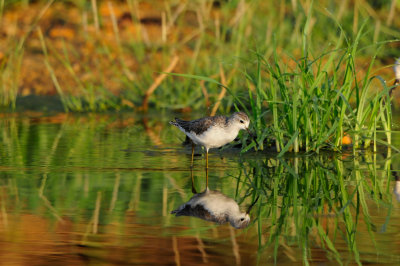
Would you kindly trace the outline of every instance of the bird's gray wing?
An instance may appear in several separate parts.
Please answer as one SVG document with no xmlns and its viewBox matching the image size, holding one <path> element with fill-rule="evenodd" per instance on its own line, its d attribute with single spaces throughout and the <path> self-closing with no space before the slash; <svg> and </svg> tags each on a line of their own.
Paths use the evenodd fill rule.
<svg viewBox="0 0 400 266">
<path fill-rule="evenodd" d="M 224 215 L 216 216 L 211 213 L 201 205 L 198 204 L 193 207 L 187 204 L 185 204 L 185 206 L 181 209 L 175 210 L 171 212 L 171 214 L 175 214 L 175 216 L 190 216 L 199 218 L 208 221 L 219 223 L 221 224 L 227 222 L 227 218 L 226 215 Z"/>
<path fill-rule="evenodd" d="M 175 214 L 175 216 L 191 216 L 200 218 L 206 220 L 212 220 L 212 216 L 211 213 L 202 206 L 200 205 L 196 205 L 193 207 L 188 204 L 184 204 L 186 205 L 181 209 L 175 210 L 170 213 Z"/>
<path fill-rule="evenodd" d="M 209 128 L 217 123 L 226 123 L 226 117 L 222 116 L 215 116 L 211 117 L 207 117 L 194 120 L 191 121 L 187 121 L 176 118 L 175 121 L 177 124 L 187 132 L 193 132 L 198 135 L 200 135 L 209 129 Z"/>
</svg>

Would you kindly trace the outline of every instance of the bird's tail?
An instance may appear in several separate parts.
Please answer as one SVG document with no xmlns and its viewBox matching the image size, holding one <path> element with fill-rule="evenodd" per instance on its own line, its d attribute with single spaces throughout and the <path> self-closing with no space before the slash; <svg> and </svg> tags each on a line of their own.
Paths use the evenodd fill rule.
<svg viewBox="0 0 400 266">
<path fill-rule="evenodd" d="M 180 216 L 184 216 L 185 215 L 185 211 L 182 211 L 182 209 L 177 209 L 172 211 L 171 210 L 170 214 L 175 214 L 176 217 Z"/>
<path fill-rule="evenodd" d="M 178 123 L 175 121 L 170 121 L 169 124 L 173 125 L 178 127 Z M 175 117 L 175 119 L 176 119 L 176 118 Z"/>
</svg>

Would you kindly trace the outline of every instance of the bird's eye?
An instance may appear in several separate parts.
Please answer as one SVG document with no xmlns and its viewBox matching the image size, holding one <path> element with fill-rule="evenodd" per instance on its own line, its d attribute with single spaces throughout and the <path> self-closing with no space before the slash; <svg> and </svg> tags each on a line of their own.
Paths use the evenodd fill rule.
<svg viewBox="0 0 400 266">
<path fill-rule="evenodd" d="M 239 219 L 242 221 L 244 221 L 244 218 Z"/>
<path fill-rule="evenodd" d="M 243 120 L 239 120 L 241 121 L 239 122 L 243 124 L 245 122 Z"/>
</svg>

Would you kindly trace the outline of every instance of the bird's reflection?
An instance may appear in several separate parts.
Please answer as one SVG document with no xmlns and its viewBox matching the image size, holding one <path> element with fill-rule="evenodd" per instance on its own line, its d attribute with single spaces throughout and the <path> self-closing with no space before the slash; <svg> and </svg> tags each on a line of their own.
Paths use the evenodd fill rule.
<svg viewBox="0 0 400 266">
<path fill-rule="evenodd" d="M 397 171 L 393 171 L 392 167 L 391 165 L 391 169 L 395 180 L 394 190 L 393 190 L 395 195 L 398 202 L 400 202 L 400 178 Z"/>
<path fill-rule="evenodd" d="M 171 214 L 175 214 L 175 216 L 193 216 L 208 221 L 217 222 L 215 223 L 222 224 L 228 222 L 237 229 L 242 229 L 247 227 L 250 222 L 249 212 L 256 202 L 258 198 L 253 202 L 246 212 L 241 212 L 238 203 L 233 199 L 216 190 L 210 190 L 207 186 L 204 192 L 197 193 L 194 187 L 193 172 L 191 172 L 192 178 L 192 191 L 194 194 L 189 201 L 183 204 L 177 209 L 172 211 Z"/>
<path fill-rule="evenodd" d="M 400 180 L 396 180 L 395 183 L 394 189 L 394 193 L 398 202 L 400 202 Z"/>
</svg>

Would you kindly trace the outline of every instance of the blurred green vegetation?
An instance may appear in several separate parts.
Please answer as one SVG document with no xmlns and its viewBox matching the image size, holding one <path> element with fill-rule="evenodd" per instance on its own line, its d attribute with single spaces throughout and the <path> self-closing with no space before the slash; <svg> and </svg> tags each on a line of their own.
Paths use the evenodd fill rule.
<svg viewBox="0 0 400 266">
<path fill-rule="evenodd" d="M 16 109 L 16 98 L 31 94 L 58 94 L 66 111 L 98 111 L 110 109 L 141 109 L 144 99 L 148 98 L 150 108 L 162 108 L 187 111 L 196 110 L 208 113 L 214 106 L 219 112 L 226 113 L 232 110 L 233 95 L 247 97 L 245 72 L 254 76 L 257 63 L 252 55 L 254 50 L 260 51 L 265 61 L 287 66 L 287 72 L 295 74 L 296 61 L 306 56 L 312 61 L 331 51 L 345 49 L 352 45 L 359 47 L 354 65 L 357 76 L 378 74 L 390 82 L 394 78 L 391 68 L 399 46 L 400 30 L 400 20 L 395 15 L 399 8 L 398 1 L 368 1 L 364 0 L 348 1 L 331 0 L 319 1 L 246 1 L 242 0 L 222 1 L 139 1 L 135 0 L 117 1 L 8 1 L 0 0 L 0 28 L 3 33 L 0 41 L 0 45 L 4 48 L 0 56 L 2 73 L 0 98 L 2 107 Z M 226 94 L 216 85 L 178 77 L 160 78 L 160 73 L 169 67 L 175 72 L 209 77 L 217 79 L 229 88 L 232 94 Z M 365 29 L 361 38 L 355 39 L 363 24 Z M 377 58 L 371 70 L 367 70 L 375 54 Z M 267 83 L 262 86 L 262 91 L 269 91 L 271 87 Z M 176 56 L 178 64 L 172 64 Z M 377 51 L 378 43 L 383 47 Z"/>
</svg>

